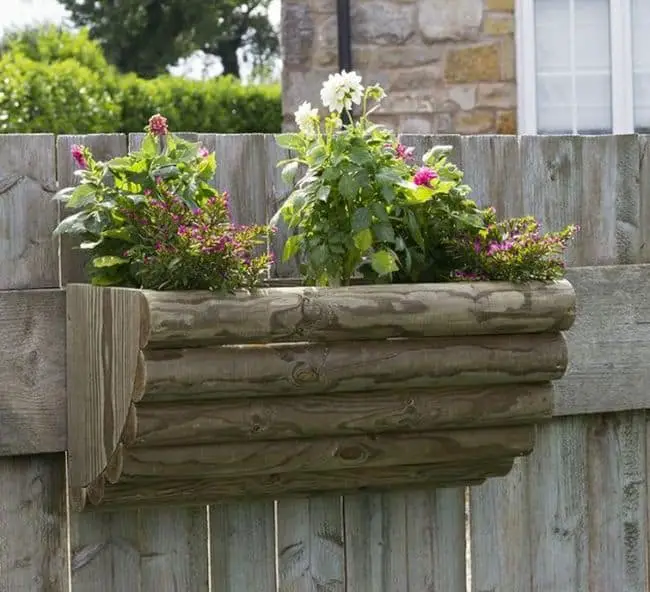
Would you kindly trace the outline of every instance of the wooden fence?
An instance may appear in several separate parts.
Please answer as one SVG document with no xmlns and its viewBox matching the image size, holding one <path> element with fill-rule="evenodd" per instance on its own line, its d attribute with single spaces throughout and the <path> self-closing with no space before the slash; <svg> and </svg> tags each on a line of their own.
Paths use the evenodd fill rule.
<svg viewBox="0 0 650 592">
<path fill-rule="evenodd" d="M 570 277 L 579 295 L 578 320 L 569 335 L 571 369 L 556 389 L 555 418 L 540 430 L 534 454 L 518 463 L 510 475 L 475 488 L 237 503 L 207 507 L 68 513 L 65 483 L 65 305 L 61 285 L 83 278 L 79 254 L 51 237 L 60 213 L 51 197 L 57 186 L 73 182 L 70 145 L 84 143 L 104 158 L 126 152 L 127 138 L 121 135 L 63 136 L 43 135 L 0 135 L 0 547 L 0 592 L 429 592 L 642 592 L 650 590 L 648 571 L 648 431 L 645 408 L 650 407 L 650 275 L 648 237 L 650 233 L 650 150 L 646 136 L 564 137 L 403 137 L 421 153 L 436 143 L 451 143 L 480 202 L 494 204 L 502 215 L 535 214 L 549 230 L 576 221 L 583 229 L 569 253 Z M 270 135 L 198 135 L 220 160 L 215 184 L 230 191 L 237 222 L 265 222 L 285 191 L 274 163 L 284 155 Z M 292 265 L 278 264 L 276 274 L 292 275 Z"/>
</svg>

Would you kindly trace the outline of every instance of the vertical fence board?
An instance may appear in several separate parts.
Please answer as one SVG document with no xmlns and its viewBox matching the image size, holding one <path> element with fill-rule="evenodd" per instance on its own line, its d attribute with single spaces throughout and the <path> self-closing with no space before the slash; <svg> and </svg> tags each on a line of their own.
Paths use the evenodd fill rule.
<svg viewBox="0 0 650 592">
<path fill-rule="evenodd" d="M 643 592 L 648 590 L 647 534 L 646 433 L 645 411 L 633 411 L 586 418 L 588 425 L 588 503 L 589 575 L 583 589 L 593 592 L 609 592 L 615 590 L 630 592 Z"/>
<path fill-rule="evenodd" d="M 71 156 L 71 149 L 73 145 L 83 145 L 90 149 L 97 160 L 105 161 L 125 153 L 127 146 L 127 138 L 125 134 L 92 134 L 88 135 L 63 135 L 57 137 L 57 179 L 59 188 L 76 185 L 79 179 L 74 174 L 77 167 Z M 85 266 L 88 261 L 87 253 L 77 248 L 79 243 L 69 236 L 61 236 L 60 244 L 61 285 L 64 286 L 72 282 L 86 282 Z M 75 212 L 70 209 L 64 209 L 63 204 L 58 204 L 60 220 Z"/>
<path fill-rule="evenodd" d="M 2 256 L 0 263 L 0 283 L 5 290 L 21 289 L 54 288 L 59 287 L 59 269 L 57 240 L 52 236 L 52 222 L 56 220 L 57 205 L 51 198 L 56 190 L 56 180 L 54 136 L 50 134 L 0 134 L 0 252 Z"/>
<path fill-rule="evenodd" d="M 491 479 L 484 484 L 470 489 L 471 589 L 475 591 L 488 590 L 502 591 L 511 590 L 526 592 L 530 585 L 530 546 L 526 527 L 529 508 L 526 470 L 517 461 L 513 470 L 505 479 Z M 469 136 L 462 139 L 463 166 L 465 173 L 465 181 L 474 189 L 473 198 L 484 207 L 490 205 L 496 208 L 499 217 L 519 216 L 526 214 L 522 203 L 521 172 L 518 138 L 513 136 Z"/>
<path fill-rule="evenodd" d="M 473 190 L 469 196 L 483 207 L 492 206 L 496 209 L 498 217 L 516 217 L 524 215 L 528 212 L 523 211 L 521 196 L 521 170 L 519 156 L 519 144 L 517 136 L 489 136 L 464 136 L 461 141 L 464 176 L 464 180 Z"/>
<path fill-rule="evenodd" d="M 116 512 L 87 512 L 71 515 L 72 576 L 73 590 L 93 590 L 100 592 L 205 592 L 209 589 L 208 574 L 207 514 L 206 507 L 182 508 L 123 510 Z M 81 140 L 89 147 L 98 146 L 97 158 L 104 158 L 119 155 L 116 150 L 127 145 L 119 135 L 104 136 L 87 136 Z M 68 281 L 83 281 L 84 257 L 69 256 Z M 144 134 L 132 134 L 129 138 L 129 150 L 137 149 Z M 59 143 L 59 147 L 66 150 L 65 158 L 69 155 L 69 146 L 74 140 L 67 138 Z M 195 142 L 197 134 L 182 135 Z"/>
<path fill-rule="evenodd" d="M 68 592 L 68 578 L 65 467 L 63 454 L 0 458 L 0 590 L 10 592 Z M 0 246 L 0 290 L 58 287 L 59 269 L 57 243 L 51 236 L 57 222 L 57 207 L 50 199 L 55 187 L 55 143 L 53 134 L 36 135 L 0 135 L 0 223 L 2 227 Z"/>
<path fill-rule="evenodd" d="M 313 496 L 308 498 L 280 500 L 277 504 L 277 535 L 279 586 L 279 592 L 297 592 L 326 590 L 330 592 L 345 592 L 345 568 L 341 497 L 337 496 Z"/>
<path fill-rule="evenodd" d="M 639 242 L 638 263 L 650 263 L 650 135 L 637 136 L 638 140 L 639 148 L 640 168 L 638 176 L 639 180 L 639 220 L 638 225 L 639 233 L 638 244 Z"/>
<path fill-rule="evenodd" d="M 409 493 L 400 492 L 353 495 L 344 497 L 345 539 L 347 584 L 349 592 L 417 592 L 424 590 L 465 591 L 466 585 L 464 506 L 465 505 L 464 488 L 434 490 Z M 454 147 L 450 160 L 462 167 L 461 136 L 436 136 L 402 135 L 399 141 L 415 148 L 415 161 L 419 164 L 424 153 L 434 145 L 450 145 Z"/>
<path fill-rule="evenodd" d="M 472 490 L 472 518 L 474 574 L 473 590 L 510 591 L 564 590 L 568 591 L 647 589 L 647 542 L 635 533 L 645 527 L 646 488 L 635 486 L 634 475 L 639 475 L 639 464 L 645 461 L 645 450 L 640 447 L 644 436 L 637 420 L 609 421 L 596 417 L 557 418 L 539 430 L 536 448 L 532 456 L 522 461 L 520 471 Z M 639 143 L 631 136 L 603 137 L 522 137 L 520 143 L 523 212 L 538 217 L 546 230 L 557 230 L 570 223 L 579 223 L 583 230 L 567 255 L 571 265 L 599 265 L 639 260 L 641 204 L 638 179 Z M 502 489 L 501 507 L 530 518 L 527 536 L 531 543 L 530 579 L 522 577 L 520 565 L 504 566 L 499 570 L 489 563 L 494 551 L 490 546 L 480 548 L 480 533 L 490 531 L 489 519 L 501 523 L 507 518 L 476 507 L 487 502 L 486 491 Z M 501 537 L 500 556 L 518 557 L 521 552 L 521 536 Z M 529 499 L 528 507 L 517 510 L 519 499 Z M 608 547 L 614 540 L 617 550 Z"/>
<path fill-rule="evenodd" d="M 273 501 L 222 503 L 210 506 L 210 521 L 212 584 L 212 592 L 276 592 L 275 515 Z"/>
<path fill-rule="evenodd" d="M 272 592 L 276 589 L 275 516 L 274 502 L 270 500 L 222 504 L 210 506 L 210 523 L 212 582 L 212 589 L 219 592 Z M 269 184 L 267 146 L 272 138 L 264 134 L 226 134 L 213 136 L 211 140 L 206 135 L 203 140 L 206 147 L 214 148 L 218 164 L 215 182 L 217 189 L 229 192 L 231 209 L 234 222 L 241 224 L 263 224 L 268 221 L 270 208 L 268 199 L 271 194 Z"/>
</svg>

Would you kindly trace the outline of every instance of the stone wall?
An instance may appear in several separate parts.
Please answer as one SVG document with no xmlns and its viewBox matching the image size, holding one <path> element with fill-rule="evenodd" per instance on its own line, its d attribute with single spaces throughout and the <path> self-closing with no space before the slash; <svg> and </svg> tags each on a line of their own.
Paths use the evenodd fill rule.
<svg viewBox="0 0 650 592">
<path fill-rule="evenodd" d="M 352 10 L 353 69 L 362 75 L 365 83 L 380 82 L 389 94 L 377 119 L 405 133 L 455 133 L 470 134 L 489 133 L 516 134 L 516 102 L 514 24 L 514 0 L 351 0 Z M 286 127 L 291 129 L 295 108 L 305 99 L 320 106 L 319 91 L 323 80 L 338 68 L 336 0 L 282 0 L 283 84 L 283 105 Z"/>
</svg>

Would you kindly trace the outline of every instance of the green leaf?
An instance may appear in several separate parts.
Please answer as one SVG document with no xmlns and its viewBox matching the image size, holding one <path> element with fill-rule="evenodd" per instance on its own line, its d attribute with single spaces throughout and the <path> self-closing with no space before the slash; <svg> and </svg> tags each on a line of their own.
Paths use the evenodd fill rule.
<svg viewBox="0 0 650 592">
<path fill-rule="evenodd" d="M 419 224 L 417 218 L 414 213 L 410 210 L 406 210 L 406 218 L 407 226 L 411 234 L 411 235 L 418 245 L 422 246 L 424 245 L 424 241 Z"/>
<path fill-rule="evenodd" d="M 97 188 L 93 185 L 89 184 L 84 184 L 76 187 L 70 196 L 66 204 L 66 208 L 77 208 L 84 207 L 96 201 Z"/>
<path fill-rule="evenodd" d="M 395 239 L 395 235 L 393 227 L 390 223 L 380 223 L 373 226 L 372 230 L 376 238 L 380 242 L 393 242 Z"/>
<path fill-rule="evenodd" d="M 290 185 L 294 183 L 295 178 L 299 168 L 299 164 L 296 160 L 285 165 L 281 173 L 281 177 L 284 182 Z"/>
<path fill-rule="evenodd" d="M 431 200 L 435 194 L 433 190 L 425 186 L 417 186 L 415 190 L 410 191 L 407 195 L 407 203 L 414 204 L 420 204 L 425 203 Z"/>
<path fill-rule="evenodd" d="M 67 187 L 60 190 L 53 196 L 52 200 L 63 201 L 67 201 L 72 193 L 75 191 L 76 187 L 72 186 L 73 187 Z"/>
<path fill-rule="evenodd" d="M 133 163 L 133 159 L 128 156 L 123 156 L 114 158 L 107 162 L 106 165 L 110 170 L 114 171 L 118 171 L 129 170 Z"/>
<path fill-rule="evenodd" d="M 303 148 L 304 142 L 302 138 L 299 134 L 293 133 L 287 133 L 283 134 L 276 135 L 276 141 L 279 146 L 283 148 L 290 149 L 295 149 L 299 150 Z"/>
<path fill-rule="evenodd" d="M 303 240 L 303 234 L 297 234 L 289 237 L 285 243 L 283 251 L 283 261 L 287 261 L 292 258 L 296 256 L 300 250 Z"/>
<path fill-rule="evenodd" d="M 373 202 L 370 207 L 372 214 L 382 222 L 389 222 L 389 215 L 386 209 L 385 205 L 378 202 Z"/>
<path fill-rule="evenodd" d="M 349 156 L 350 160 L 356 164 L 363 166 L 373 162 L 373 158 L 367 149 L 357 147 L 350 149 Z"/>
<path fill-rule="evenodd" d="M 105 238 L 111 238 L 131 242 L 131 236 L 129 231 L 125 228 L 113 228 L 102 231 L 101 236 Z"/>
<path fill-rule="evenodd" d="M 85 241 L 80 243 L 79 248 L 83 250 L 91 250 L 95 248 L 100 245 L 103 241 L 102 237 L 99 240 L 95 241 Z"/>
<path fill-rule="evenodd" d="M 327 185 L 321 185 L 318 189 L 316 193 L 316 199 L 324 202 L 327 201 L 331 192 L 331 187 Z"/>
<path fill-rule="evenodd" d="M 197 168 L 198 172 L 202 179 L 211 180 L 215 173 L 217 168 L 216 157 L 214 153 L 210 153 L 210 154 L 202 159 L 199 163 Z"/>
<path fill-rule="evenodd" d="M 89 215 L 88 212 L 80 211 L 67 217 L 60 222 L 53 232 L 54 236 L 58 236 L 62 234 L 81 234 L 87 232 L 86 224 L 85 223 L 88 219 Z"/>
<path fill-rule="evenodd" d="M 139 151 L 147 158 L 155 157 L 158 153 L 158 145 L 157 141 L 151 134 L 147 134 L 144 138 L 141 146 Z"/>
<path fill-rule="evenodd" d="M 357 193 L 359 189 L 359 186 L 355 178 L 352 174 L 348 172 L 342 175 L 339 181 L 338 188 L 341 194 L 345 199 L 350 200 L 356 197 Z"/>
<path fill-rule="evenodd" d="M 312 266 L 317 269 L 323 268 L 327 259 L 328 251 L 326 245 L 322 244 L 318 244 L 315 248 L 309 250 L 309 259 Z"/>
<path fill-rule="evenodd" d="M 175 178 L 179 176 L 180 172 L 176 165 L 165 165 L 159 167 L 153 168 L 150 173 L 150 177 L 154 180 L 159 177 L 163 179 Z"/>
<path fill-rule="evenodd" d="M 92 265 L 97 268 L 112 267 L 122 265 L 129 263 L 128 259 L 121 257 L 107 255 L 109 256 L 105 256 L 97 257 L 92 260 Z"/>
<path fill-rule="evenodd" d="M 372 233 L 369 228 L 365 228 L 367 229 L 362 230 L 354 235 L 353 240 L 356 247 L 359 251 L 364 252 L 368 250 L 372 245 Z"/>
<path fill-rule="evenodd" d="M 351 221 L 351 225 L 353 232 L 358 232 L 369 228 L 371 224 L 371 215 L 369 210 L 365 207 L 361 207 L 354 211 Z"/>
<path fill-rule="evenodd" d="M 380 275 L 386 275 L 396 271 L 399 269 L 397 265 L 395 253 L 387 250 L 381 250 L 374 253 L 371 257 L 371 265 L 373 270 Z"/>
</svg>

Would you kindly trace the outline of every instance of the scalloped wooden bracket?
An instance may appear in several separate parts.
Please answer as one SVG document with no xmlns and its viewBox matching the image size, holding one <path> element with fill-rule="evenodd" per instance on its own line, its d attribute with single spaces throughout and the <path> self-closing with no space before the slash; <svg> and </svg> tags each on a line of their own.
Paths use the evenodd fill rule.
<svg viewBox="0 0 650 592">
<path fill-rule="evenodd" d="M 361 286 L 336 289 L 274 288 L 224 297 L 202 292 L 156 292 L 73 284 L 67 286 L 67 366 L 69 474 L 73 508 L 81 511 L 86 505 L 203 504 L 230 498 L 297 495 L 326 491 L 340 492 L 419 486 L 457 486 L 508 473 L 515 457 L 527 454 L 533 449 L 535 424 L 551 416 L 552 382 L 564 374 L 569 359 L 563 334 L 575 319 L 575 294 L 569 282 L 520 286 L 498 283 Z"/>
</svg>

